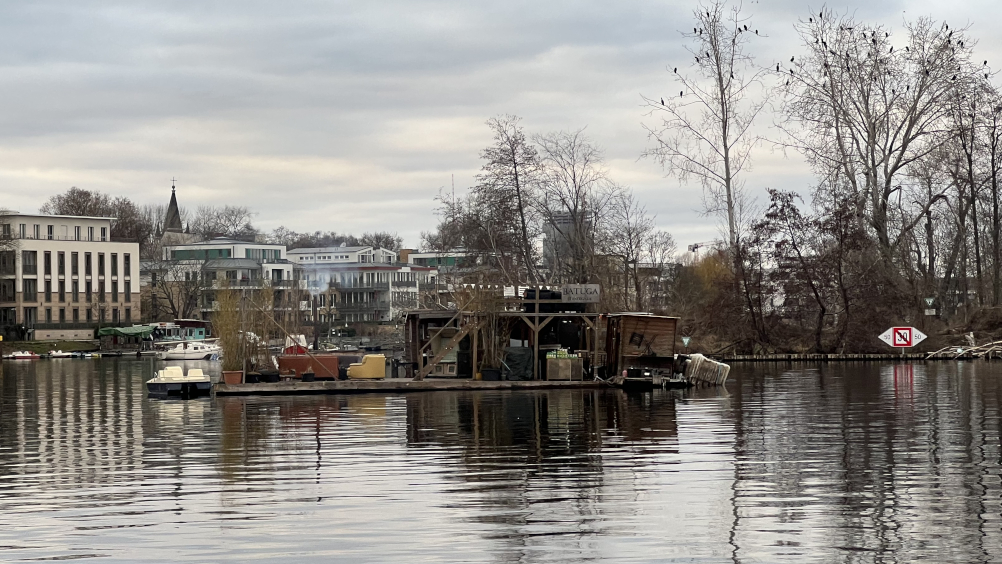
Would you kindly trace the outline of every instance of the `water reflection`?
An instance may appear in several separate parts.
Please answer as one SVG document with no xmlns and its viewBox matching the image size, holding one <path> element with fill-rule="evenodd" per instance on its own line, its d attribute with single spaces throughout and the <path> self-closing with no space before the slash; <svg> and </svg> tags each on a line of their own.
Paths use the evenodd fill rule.
<svg viewBox="0 0 1002 564">
<path fill-rule="evenodd" d="M 588 560 L 739 562 L 900 562 L 921 560 L 983 562 L 1002 560 L 1002 459 L 1000 420 L 1002 366 L 992 364 L 737 366 L 728 389 L 634 394 L 585 390 L 252 398 L 226 397 L 178 401 L 147 398 L 143 383 L 159 365 L 149 360 L 103 359 L 8 363 L 0 385 L 0 540 L 5 560 L 99 558 L 104 561 L 364 561 L 577 562 Z"/>
</svg>

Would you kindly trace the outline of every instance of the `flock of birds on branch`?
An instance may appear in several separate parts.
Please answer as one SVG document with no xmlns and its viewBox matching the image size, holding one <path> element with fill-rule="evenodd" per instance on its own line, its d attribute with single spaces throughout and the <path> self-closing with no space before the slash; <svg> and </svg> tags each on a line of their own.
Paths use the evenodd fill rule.
<svg viewBox="0 0 1002 564">
<path fill-rule="evenodd" d="M 949 25 L 944 23 L 944 27 L 947 32 L 946 43 L 951 46 L 951 54 L 955 55 L 957 47 L 964 49 L 964 42 L 959 40 L 954 44 L 952 38 L 954 32 L 949 30 Z M 814 41 L 834 57 L 840 57 L 823 39 L 817 37 Z M 865 31 L 861 34 L 864 40 L 869 39 L 873 45 L 878 45 L 877 31 L 871 31 L 868 38 Z M 850 65 L 851 52 L 847 50 L 845 54 L 845 66 L 846 72 L 852 72 Z M 748 25 L 737 25 L 736 34 L 749 32 Z M 693 27 L 693 36 L 702 36 L 705 31 L 701 28 Z M 930 71 L 928 67 L 933 62 L 927 58 L 925 62 L 927 66 L 923 69 L 926 76 L 930 76 Z M 824 72 L 827 76 L 831 68 L 828 61 L 823 61 Z M 840 25 L 839 30 L 845 32 L 852 32 L 855 28 Z M 794 68 L 789 68 L 788 71 L 791 77 L 797 77 Z M 782 73 L 781 63 L 776 63 L 776 73 Z M 707 50 L 706 57 L 709 62 L 713 60 L 711 53 Z M 699 55 L 694 55 L 696 65 L 700 64 L 701 60 Z M 877 57 L 877 64 L 886 64 L 887 61 Z M 708 10 L 706 14 L 709 21 L 713 21 L 713 16 Z M 893 54 L 895 46 L 891 45 L 888 51 L 888 55 Z M 983 65 L 984 70 L 988 71 L 988 61 L 984 60 Z M 819 24 L 825 16 L 822 11 L 818 17 Z M 868 58 L 874 55 L 874 51 L 870 50 L 866 52 Z M 990 79 L 990 72 L 984 72 L 984 79 Z M 871 71 L 870 78 L 876 83 L 876 77 Z M 950 80 L 954 81 L 959 77 L 955 73 Z M 814 24 L 813 16 L 808 18 L 808 22 Z M 905 92 L 910 91 L 910 85 L 905 85 Z M 678 68 L 674 67 L 672 72 L 678 75 Z M 660 101 L 662 106 L 666 105 L 663 96 Z M 905 53 L 910 51 L 909 46 L 904 46 Z M 680 98 L 684 98 L 685 94 L 684 89 L 680 94 Z M 885 39 L 890 37 L 890 33 L 885 31 Z M 896 89 L 891 88 L 892 95 L 897 94 Z M 786 79 L 785 85 L 790 86 L 790 79 Z M 731 71 L 730 78 L 735 80 L 735 75 Z M 791 56 L 790 63 L 795 62 L 795 57 Z M 823 82 L 822 88 L 827 88 L 827 82 Z M 755 29 L 754 34 L 759 36 L 759 30 Z M 957 72 L 961 71 L 963 67 L 958 65 Z M 892 74 L 890 70 L 886 71 L 888 76 Z M 732 39 L 733 44 L 737 39 Z"/>
</svg>

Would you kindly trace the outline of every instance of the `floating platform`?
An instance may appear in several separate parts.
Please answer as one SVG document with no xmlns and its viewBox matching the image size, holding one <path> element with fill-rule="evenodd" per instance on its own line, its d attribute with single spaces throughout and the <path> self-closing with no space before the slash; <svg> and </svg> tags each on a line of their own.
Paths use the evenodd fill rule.
<svg viewBox="0 0 1002 564">
<path fill-rule="evenodd" d="M 333 380 L 306 382 L 291 380 L 273 383 L 230 384 L 218 383 L 213 386 L 213 392 L 218 395 L 286 395 L 376 393 L 403 393 L 429 391 L 511 390 L 568 389 L 596 389 L 613 388 L 611 384 L 599 381 L 559 381 L 545 380 L 523 381 L 498 381 L 459 379 L 432 379 L 418 380 L 403 378 L 394 378 L 382 380 Z"/>
</svg>

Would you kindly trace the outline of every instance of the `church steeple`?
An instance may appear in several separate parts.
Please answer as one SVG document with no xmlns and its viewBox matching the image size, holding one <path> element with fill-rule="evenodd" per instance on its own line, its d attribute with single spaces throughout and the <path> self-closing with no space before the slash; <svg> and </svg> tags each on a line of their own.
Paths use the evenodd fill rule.
<svg viewBox="0 0 1002 564">
<path fill-rule="evenodd" d="M 164 232 L 183 233 L 183 226 L 181 220 L 175 192 L 176 191 L 175 180 L 172 178 L 172 192 L 166 215 L 164 222 Z"/>
</svg>

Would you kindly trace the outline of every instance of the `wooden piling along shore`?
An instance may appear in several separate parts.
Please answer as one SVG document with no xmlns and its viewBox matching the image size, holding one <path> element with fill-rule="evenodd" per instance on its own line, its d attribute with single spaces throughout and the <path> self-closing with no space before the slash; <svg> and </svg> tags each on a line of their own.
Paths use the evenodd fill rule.
<svg viewBox="0 0 1002 564">
<path fill-rule="evenodd" d="M 828 354 L 811 353 L 795 354 L 733 355 L 723 355 L 719 358 L 725 362 L 869 362 L 919 361 L 932 360 L 967 360 L 982 359 L 991 360 L 1002 360 L 1002 355 L 996 351 L 986 355 L 982 355 L 968 352 L 958 353 L 954 351 L 939 351 L 932 353 L 882 353 Z"/>
<path fill-rule="evenodd" d="M 462 379 L 431 379 L 419 380 L 407 378 L 394 378 L 382 380 L 337 380 L 306 382 L 292 380 L 275 383 L 260 383 L 231 385 L 220 383 L 214 385 L 213 392 L 218 395 L 283 395 L 373 393 L 403 393 L 429 391 L 511 390 L 566 389 L 589 389 L 612 388 L 609 383 L 598 381 L 493 381 Z"/>
</svg>

